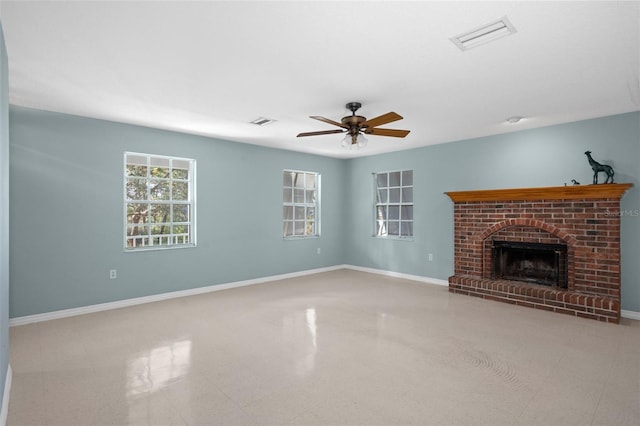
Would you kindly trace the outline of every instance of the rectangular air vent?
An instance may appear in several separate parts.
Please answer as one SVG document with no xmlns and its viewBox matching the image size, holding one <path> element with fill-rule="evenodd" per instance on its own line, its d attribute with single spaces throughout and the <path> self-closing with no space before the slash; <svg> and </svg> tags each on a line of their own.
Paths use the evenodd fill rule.
<svg viewBox="0 0 640 426">
<path fill-rule="evenodd" d="M 250 122 L 252 124 L 258 125 L 259 126 L 263 126 L 267 125 L 276 121 L 277 120 L 269 119 L 264 117 L 260 117 Z"/>
<path fill-rule="evenodd" d="M 515 28 L 510 22 L 506 16 L 505 16 L 497 20 L 483 25 L 472 30 L 451 38 L 450 39 L 455 45 L 463 51 L 490 42 L 517 32 Z"/>
</svg>

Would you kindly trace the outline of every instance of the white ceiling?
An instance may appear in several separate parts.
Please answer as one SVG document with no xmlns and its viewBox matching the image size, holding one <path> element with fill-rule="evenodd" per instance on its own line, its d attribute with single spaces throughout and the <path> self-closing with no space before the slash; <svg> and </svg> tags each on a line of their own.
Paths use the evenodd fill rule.
<svg viewBox="0 0 640 426">
<path fill-rule="evenodd" d="M 640 110 L 640 2 L 346 2 L 302 1 L 292 2 L 248 1 L 221 2 L 95 1 L 1 1 L 0 14 L 9 58 L 10 104 L 180 131 L 230 140 L 342 158 L 381 153 L 458 140 Z M 412 130 L 405 139 L 371 136 L 367 147 L 357 152 L 340 148 L 341 134 L 296 138 L 298 132 L 336 129 L 307 116 L 320 115 L 337 121 L 349 113 L 344 106 L 349 101 L 363 102 L 359 114 L 371 118 L 393 110 L 405 118 L 382 127 Z M 462 53 L 448 38 L 506 15 L 518 33 Z M 262 128 L 248 122 L 261 116 L 278 120 Z M 519 124 L 505 124 L 505 118 L 516 115 L 526 117 Z"/>
</svg>

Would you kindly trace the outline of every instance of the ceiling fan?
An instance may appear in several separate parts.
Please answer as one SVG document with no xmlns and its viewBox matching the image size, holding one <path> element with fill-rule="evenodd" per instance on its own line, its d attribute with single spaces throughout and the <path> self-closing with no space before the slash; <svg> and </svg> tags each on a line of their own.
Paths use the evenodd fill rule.
<svg viewBox="0 0 640 426">
<path fill-rule="evenodd" d="M 361 107 L 361 103 L 357 102 L 351 102 L 346 104 L 346 108 L 352 112 L 352 115 L 343 117 L 339 122 L 319 116 L 310 116 L 310 118 L 340 127 L 340 129 L 299 133 L 296 137 L 301 137 L 341 133 L 346 133 L 342 143 L 342 147 L 361 147 L 365 145 L 367 141 L 363 134 L 382 136 L 386 136 L 404 138 L 411 132 L 408 130 L 404 130 L 377 128 L 376 126 L 382 125 L 403 119 L 403 117 L 394 112 L 390 112 L 368 120 L 362 116 L 356 115 L 356 111 Z"/>
</svg>

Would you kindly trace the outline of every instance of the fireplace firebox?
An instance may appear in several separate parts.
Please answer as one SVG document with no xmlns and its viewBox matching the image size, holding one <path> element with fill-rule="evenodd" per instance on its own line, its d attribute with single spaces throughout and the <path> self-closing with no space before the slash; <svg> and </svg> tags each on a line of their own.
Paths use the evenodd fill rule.
<svg viewBox="0 0 640 426">
<path fill-rule="evenodd" d="M 493 241 L 492 248 L 492 279 L 517 281 L 566 289 L 568 284 L 567 263 L 567 246 L 559 244 L 549 244 L 503 241 Z"/>
</svg>

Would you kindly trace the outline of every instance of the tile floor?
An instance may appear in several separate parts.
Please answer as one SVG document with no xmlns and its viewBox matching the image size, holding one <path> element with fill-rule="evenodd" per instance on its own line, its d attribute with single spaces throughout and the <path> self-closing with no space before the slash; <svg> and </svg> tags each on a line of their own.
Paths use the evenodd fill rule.
<svg viewBox="0 0 640 426">
<path fill-rule="evenodd" d="M 620 326 L 447 293 L 447 288 L 348 270 L 339 271 L 11 328 L 10 351 L 13 376 L 8 425 L 22 425 L 306 425 L 335 424 L 364 425 L 638 425 L 640 421 L 640 321 L 624 320 Z"/>
</svg>

